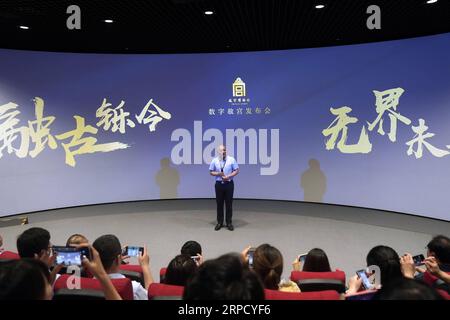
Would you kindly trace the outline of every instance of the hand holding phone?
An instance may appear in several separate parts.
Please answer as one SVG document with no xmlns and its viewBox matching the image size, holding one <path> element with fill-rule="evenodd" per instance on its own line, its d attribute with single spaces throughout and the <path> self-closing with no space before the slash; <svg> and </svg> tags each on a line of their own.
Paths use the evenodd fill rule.
<svg viewBox="0 0 450 320">
<path fill-rule="evenodd" d="M 90 259 L 90 251 L 88 247 L 72 247 L 58 246 L 54 246 L 52 251 L 56 254 L 56 259 L 55 261 L 57 265 L 62 265 L 67 266 L 74 265 L 81 266 L 82 264 L 83 257 Z"/>
<path fill-rule="evenodd" d="M 307 254 L 308 253 L 303 253 L 297 256 L 297 257 L 292 264 L 294 272 L 295 271 L 302 271 L 303 267 Z"/>
<path fill-rule="evenodd" d="M 298 258 L 298 260 L 301 266 L 302 269 L 305 262 L 306 258 L 308 254 L 306 253 L 302 253 L 304 254 L 300 254 Z"/>
<path fill-rule="evenodd" d="M 423 254 L 421 254 L 413 256 L 413 259 L 415 266 L 419 266 L 424 264 L 424 262 L 425 258 Z"/>
<path fill-rule="evenodd" d="M 363 286 L 365 290 L 370 290 L 372 287 L 372 285 L 369 279 L 365 270 L 363 269 L 356 271 L 357 276 L 361 279 L 362 283 Z"/>
<path fill-rule="evenodd" d="M 247 258 L 248 264 L 250 268 L 253 268 L 254 253 L 256 249 L 254 248 L 250 248 L 247 252 Z"/>
<path fill-rule="evenodd" d="M 201 256 L 197 255 L 195 256 L 191 256 L 191 258 L 195 263 L 198 267 L 200 264 L 200 262 Z"/>
<path fill-rule="evenodd" d="M 122 255 L 132 257 L 139 257 L 139 256 L 144 254 L 144 247 L 134 246 L 126 246 L 123 251 Z"/>
</svg>

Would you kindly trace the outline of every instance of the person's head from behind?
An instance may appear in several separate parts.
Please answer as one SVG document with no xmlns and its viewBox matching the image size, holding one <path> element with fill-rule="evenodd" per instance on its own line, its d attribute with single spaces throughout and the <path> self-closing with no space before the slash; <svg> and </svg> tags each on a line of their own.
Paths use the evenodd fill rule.
<svg viewBox="0 0 450 320">
<path fill-rule="evenodd" d="M 29 258 L 23 258 L 23 259 L 6 262 L 1 264 L 0 269 L 0 300 L 50 300 L 53 294 L 53 290 L 50 284 L 50 274 L 47 265 L 37 259 Z"/>
<path fill-rule="evenodd" d="M 450 264 L 450 239 L 447 237 L 442 235 L 438 235 L 433 238 L 427 245 L 428 251 L 427 255 L 430 256 L 434 256 L 439 264 Z"/>
<path fill-rule="evenodd" d="M 389 247 L 380 245 L 375 247 L 370 250 L 366 258 L 367 267 L 374 265 L 380 267 L 381 279 L 381 285 L 383 286 L 387 285 L 391 282 L 403 277 L 401 270 L 400 259 L 396 251 Z"/>
<path fill-rule="evenodd" d="M 283 258 L 281 252 L 276 248 L 268 244 L 263 244 L 256 248 L 253 257 L 253 269 L 260 278 L 266 289 L 278 290 L 278 286 L 280 282 L 283 269 Z"/>
<path fill-rule="evenodd" d="M 89 243 L 88 239 L 83 235 L 79 234 L 72 234 L 67 240 L 66 245 L 67 247 L 71 246 L 75 246 Z"/>
<path fill-rule="evenodd" d="M 114 235 L 108 234 L 110 235 L 103 235 L 96 239 L 92 245 L 98 252 L 102 263 L 104 268 L 107 273 L 114 273 L 118 272 L 121 261 L 121 255 L 122 251 L 121 244 L 118 238 Z"/>
<path fill-rule="evenodd" d="M 329 272 L 332 270 L 331 269 L 328 258 L 326 254 L 322 249 L 318 248 L 313 248 L 315 249 L 310 250 L 307 255 L 303 266 L 303 271 L 310 272 Z"/>
<path fill-rule="evenodd" d="M 202 248 L 201 246 L 198 242 L 191 240 L 183 244 L 182 248 L 181 249 L 181 254 L 188 255 L 192 257 L 194 256 L 201 255 L 202 255 Z"/>
<path fill-rule="evenodd" d="M 197 265 L 190 255 L 178 255 L 173 259 L 172 259 L 167 268 L 164 280 L 165 284 L 181 286 L 185 286 L 188 279 L 194 275 L 197 270 Z"/>
<path fill-rule="evenodd" d="M 50 233 L 46 230 L 42 228 L 35 227 L 25 230 L 17 239 L 17 249 L 19 254 L 21 258 L 33 258 L 38 259 L 50 266 L 51 247 L 50 238 Z"/>
<path fill-rule="evenodd" d="M 185 300 L 264 300 L 264 289 L 257 275 L 246 268 L 240 256 L 236 254 L 226 254 L 216 259 L 207 261 L 200 266 L 196 274 L 188 282 L 185 288 L 183 298 Z"/>
<path fill-rule="evenodd" d="M 424 283 L 416 280 L 405 278 L 399 278 L 391 282 L 384 286 L 377 292 L 373 298 L 373 300 L 444 300 L 437 291 Z"/>
</svg>

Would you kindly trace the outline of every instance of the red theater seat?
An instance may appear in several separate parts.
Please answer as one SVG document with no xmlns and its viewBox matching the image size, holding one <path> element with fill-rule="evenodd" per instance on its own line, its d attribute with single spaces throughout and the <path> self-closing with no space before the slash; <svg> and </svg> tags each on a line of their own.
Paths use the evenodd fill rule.
<svg viewBox="0 0 450 320">
<path fill-rule="evenodd" d="M 153 283 L 149 286 L 148 293 L 148 298 L 153 300 L 156 299 L 166 299 L 167 297 L 178 298 L 182 298 L 184 290 L 184 287 L 182 286 L 169 285 L 158 283 Z"/>
<path fill-rule="evenodd" d="M 133 300 L 133 290 L 131 280 L 127 278 L 122 279 L 112 279 L 111 281 L 121 297 L 125 300 Z M 97 279 L 91 278 L 87 278 L 81 277 L 80 279 L 81 285 L 81 289 L 90 289 L 94 290 L 103 291 L 100 283 Z M 57 280 L 54 285 L 54 290 L 55 294 L 59 290 L 67 287 L 67 281 L 70 275 L 61 275 Z"/>
<path fill-rule="evenodd" d="M 424 282 L 430 286 L 434 287 L 435 283 L 439 278 L 438 278 L 430 273 L 431 272 L 425 271 L 423 275 L 423 282 Z M 450 274 L 450 272 L 447 272 L 447 274 Z"/>
<path fill-rule="evenodd" d="M 121 264 L 123 265 L 120 265 L 119 269 L 122 270 L 137 272 L 142 273 L 142 267 L 139 265 Z"/>
<path fill-rule="evenodd" d="M 0 259 L 3 260 L 16 260 L 20 259 L 20 255 L 14 252 L 8 251 L 4 251 L 0 253 Z"/>
<path fill-rule="evenodd" d="M 333 279 L 341 281 L 345 283 L 346 279 L 345 273 L 342 271 L 337 269 L 336 271 L 332 272 L 314 272 L 296 271 L 292 271 L 291 274 L 291 280 L 295 282 L 300 280 L 309 279 Z"/>
<path fill-rule="evenodd" d="M 320 291 L 329 290 L 334 290 L 340 293 L 345 293 L 345 281 L 346 279 L 344 271 L 337 270 L 333 272 L 312 272 L 296 271 L 292 271 L 290 279 L 298 284 L 302 292 Z"/>
<path fill-rule="evenodd" d="M 438 290 L 438 292 L 444 299 L 449 300 L 450 300 L 450 294 L 447 292 L 443 290 Z"/>
<path fill-rule="evenodd" d="M 265 299 L 268 300 L 340 300 L 340 294 L 333 290 L 322 291 L 310 292 L 285 292 L 274 290 L 265 289 Z"/>
<path fill-rule="evenodd" d="M 160 271 L 160 283 L 163 283 L 164 281 L 165 275 L 167 271 L 167 268 L 161 268 Z"/>
</svg>

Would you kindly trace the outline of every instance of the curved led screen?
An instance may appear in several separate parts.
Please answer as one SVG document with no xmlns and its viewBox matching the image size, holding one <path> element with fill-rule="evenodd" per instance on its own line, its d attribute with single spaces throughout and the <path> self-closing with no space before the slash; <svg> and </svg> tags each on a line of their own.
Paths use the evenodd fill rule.
<svg viewBox="0 0 450 320">
<path fill-rule="evenodd" d="M 275 199 L 318 202 L 374 208 L 449 220 L 447 199 L 450 187 L 450 34 L 360 45 L 264 52 L 140 55 L 58 53 L 0 50 L 0 215 L 4 216 L 33 211 L 90 204 L 166 198 L 214 198 L 214 178 L 209 175 L 209 165 L 219 144 L 226 144 L 229 154 L 236 158 L 241 171 L 235 179 L 235 198 Z"/>
</svg>

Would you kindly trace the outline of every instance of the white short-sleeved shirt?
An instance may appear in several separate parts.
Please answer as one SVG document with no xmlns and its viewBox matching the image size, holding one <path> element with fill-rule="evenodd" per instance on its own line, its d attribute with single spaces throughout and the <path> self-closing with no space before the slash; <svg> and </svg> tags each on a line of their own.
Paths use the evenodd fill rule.
<svg viewBox="0 0 450 320">
<path fill-rule="evenodd" d="M 221 172 L 223 167 L 223 170 L 224 174 L 228 176 L 229 175 L 234 171 L 238 169 L 239 167 L 236 161 L 233 157 L 229 156 L 226 156 L 225 161 L 224 160 L 217 157 L 212 160 L 209 169 L 210 171 Z M 222 181 L 222 177 L 220 176 L 216 176 L 215 179 L 217 181 Z M 232 181 L 233 178 L 228 179 Z"/>
</svg>

